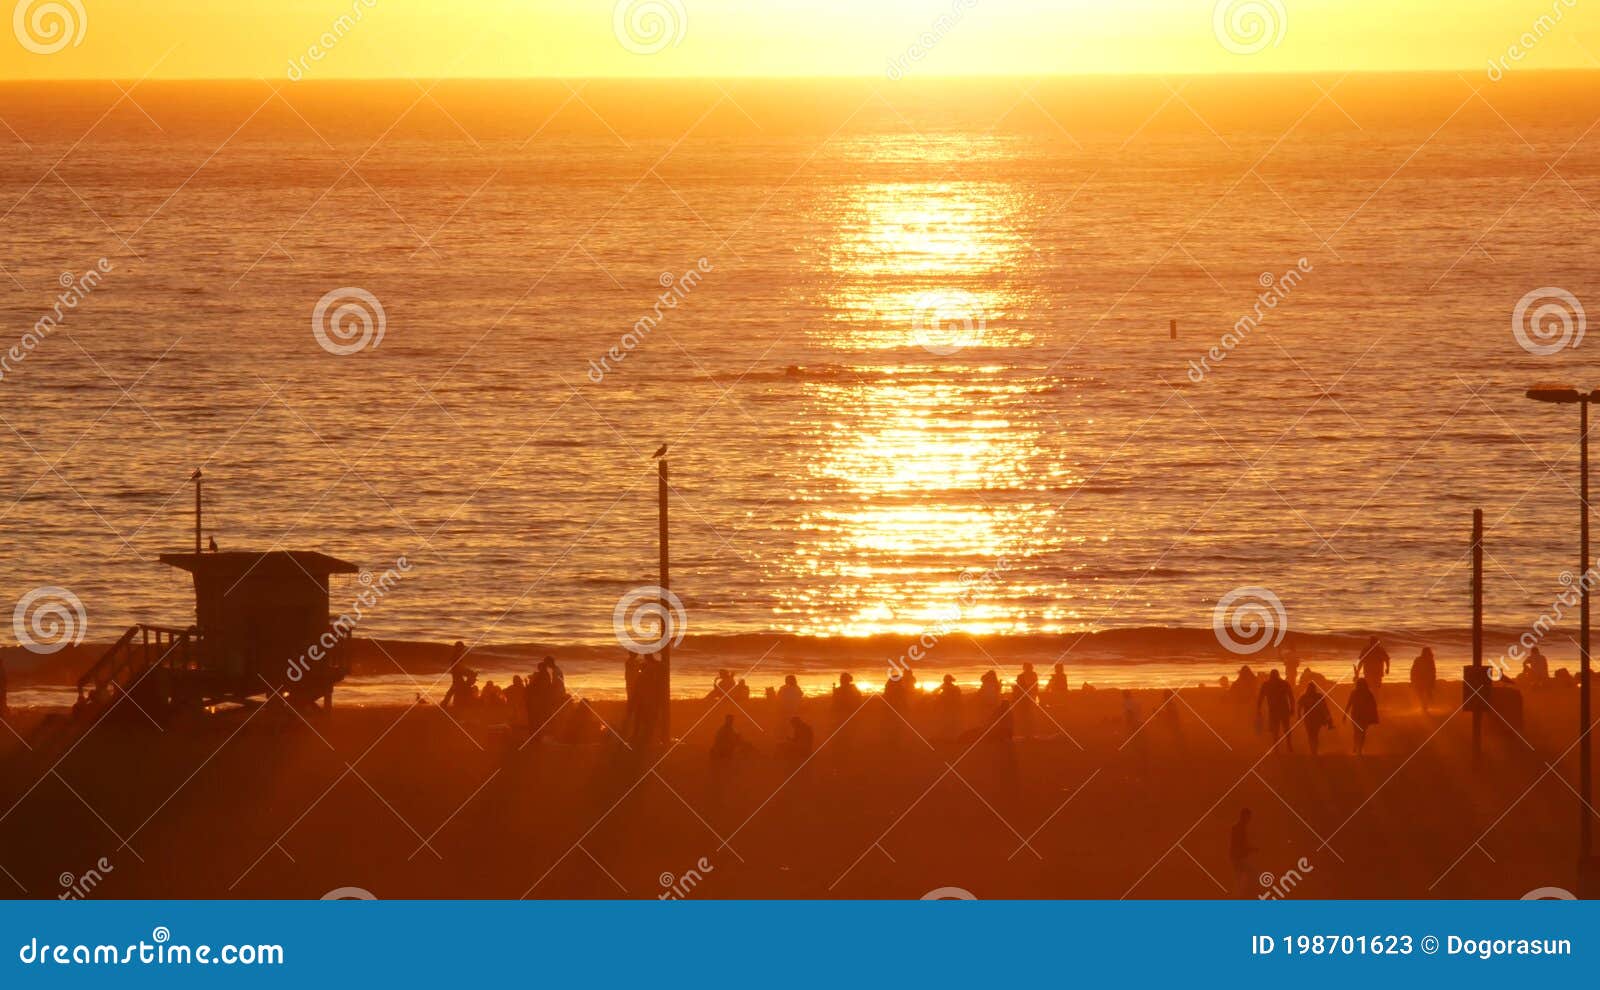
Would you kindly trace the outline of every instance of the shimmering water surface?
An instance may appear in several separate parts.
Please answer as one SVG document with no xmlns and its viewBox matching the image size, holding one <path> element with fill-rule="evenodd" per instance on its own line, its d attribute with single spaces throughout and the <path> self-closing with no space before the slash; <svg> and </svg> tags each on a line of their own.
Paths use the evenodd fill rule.
<svg viewBox="0 0 1600 990">
<path fill-rule="evenodd" d="M 0 384 L 1 589 L 8 604 L 40 584 L 70 588 L 86 604 L 90 640 L 112 640 L 130 621 L 190 622 L 188 578 L 153 561 L 191 540 L 193 468 L 207 477 L 206 531 L 224 548 L 320 548 L 381 572 L 403 554 L 414 569 L 362 622 L 363 633 L 405 639 L 607 644 L 619 595 L 655 578 L 655 447 L 670 443 L 674 573 L 692 636 L 906 634 L 940 625 L 974 633 L 1033 634 L 1148 626 L 1209 628 L 1217 599 L 1240 585 L 1272 588 L 1296 631 L 1458 630 L 1466 625 L 1470 510 L 1489 517 L 1490 624 L 1515 632 L 1549 609 L 1575 556 L 1577 413 L 1520 398 L 1534 379 L 1599 380 L 1593 340 L 1548 356 L 1529 353 L 1511 332 L 1518 299 L 1547 286 L 1600 306 L 1595 78 L 1508 82 L 1356 77 L 1348 80 L 992 82 L 955 87 L 872 84 L 402 84 L 308 87 L 142 84 L 129 100 L 109 86 L 0 87 L 0 224 L 6 243 L 0 310 L 14 340 L 54 307 L 64 272 L 80 275 L 104 256 L 113 270 Z M 348 285 L 372 292 L 386 314 L 382 342 L 347 356 L 328 352 L 312 334 L 312 311 L 323 294 Z M 1276 306 L 1197 383 L 1189 371 L 1275 282 Z M 334 609 L 360 589 L 336 583 Z"/>
</svg>

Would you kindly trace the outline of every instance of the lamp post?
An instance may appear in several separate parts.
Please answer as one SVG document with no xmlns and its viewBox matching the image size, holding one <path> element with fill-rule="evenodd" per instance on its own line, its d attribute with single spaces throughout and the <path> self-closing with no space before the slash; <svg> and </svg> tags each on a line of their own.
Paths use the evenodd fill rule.
<svg viewBox="0 0 1600 990">
<path fill-rule="evenodd" d="M 1541 384 L 1527 390 L 1526 396 L 1536 401 L 1564 404 L 1578 404 L 1580 411 L 1580 501 L 1581 505 L 1579 582 L 1581 594 L 1580 643 L 1579 811 L 1579 883 L 1580 897 L 1593 892 L 1585 890 L 1592 867 L 1591 778 L 1591 745 L 1589 735 L 1591 722 L 1590 681 L 1591 670 L 1590 649 L 1590 587 L 1588 455 L 1589 403 L 1600 401 L 1600 390 L 1583 392 L 1569 385 Z"/>
</svg>

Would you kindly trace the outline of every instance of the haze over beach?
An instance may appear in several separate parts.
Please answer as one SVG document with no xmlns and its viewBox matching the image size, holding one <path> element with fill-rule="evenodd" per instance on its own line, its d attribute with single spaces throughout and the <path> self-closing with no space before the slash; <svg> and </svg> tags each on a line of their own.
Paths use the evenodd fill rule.
<svg viewBox="0 0 1600 990">
<path fill-rule="evenodd" d="M 1211 833 L 1262 780 L 1254 672 L 1315 670 L 1340 718 L 1326 790 L 1285 762 L 1287 803 L 1324 851 L 1347 825 L 1373 841 L 1435 799 L 1465 846 L 1499 800 L 1468 787 L 1474 509 L 1483 511 L 1482 659 L 1497 673 L 1490 774 L 1510 802 L 1529 774 L 1577 760 L 1580 562 L 1577 415 L 1524 397 L 1537 382 L 1595 383 L 1584 305 L 1600 297 L 1600 80 L 1596 15 L 1574 3 L 1222 3 L 818 2 L 799 12 L 709 0 L 435 5 L 363 0 L 217 8 L 193 1 L 23 3 L 0 61 L 0 315 L 0 420 L 11 470 L 0 473 L 0 590 L 15 607 L 4 659 L 16 732 L 0 823 L 43 863 L 96 848 L 94 833 L 39 834 L 33 772 L 78 752 L 88 789 L 113 788 L 119 702 L 160 669 L 147 720 L 164 730 L 151 778 L 177 784 L 236 729 L 312 733 L 351 760 L 403 724 L 380 774 L 397 779 L 459 743 L 472 787 L 631 782 L 659 756 L 712 796 L 701 821 L 725 848 L 786 787 L 789 706 L 772 691 L 795 675 L 816 740 L 818 800 L 851 794 L 879 828 L 917 794 L 876 793 L 906 747 L 996 789 L 1011 844 L 1100 772 L 1108 808 L 1188 770 L 1195 784 L 1090 876 L 1034 875 L 978 857 L 962 866 L 1006 896 L 1215 896 L 1236 891 L 1224 863 L 1181 878 L 1141 872 L 1197 813 Z M 1366 850 L 1362 870 L 1323 867 L 1324 896 L 1517 896 L 1523 873 L 1572 869 L 1567 848 L 1512 854 L 1498 870 L 1456 877 L 1447 857 Z M 833 849 L 785 850 L 781 828 L 751 858 L 796 852 L 805 880 L 743 873 L 720 896 L 902 896 L 921 868 L 833 881 Z M 396 896 L 615 896 L 540 845 L 541 882 L 401 871 Z M 249 864 L 283 824 L 270 815 L 184 887 L 193 896 L 317 896 Z M 518 790 L 478 824 L 502 839 L 583 832 L 588 805 L 533 806 Z M 1382 725 L 1364 754 L 1346 728 L 1373 635 L 1392 656 Z M 203 779 L 161 843 L 174 852 L 204 827 L 207 802 L 242 810 L 255 800 Z M 703 760 L 726 713 L 765 761 L 740 784 Z M 987 672 L 1030 716 L 1015 757 L 989 758 L 995 699 L 979 690 Z M 866 690 L 865 741 L 833 748 L 841 671 Z M 560 664 L 557 705 L 497 695 L 548 655 Z M 1542 774 L 1527 827 L 1570 823 L 1573 788 Z M 162 816 L 163 787 L 105 815 L 120 844 Z M 421 775 L 421 838 L 470 790 Z M 632 663 L 666 644 L 672 675 L 650 715 Z M 615 885 L 632 894 L 662 866 L 618 844 Z M 945 673 L 967 694 L 952 724 L 932 692 Z M 273 799 L 303 805 L 321 789 L 286 775 Z M 401 848 L 339 851 L 378 872 Z M 1407 680 L 1424 647 L 1437 671 L 1414 696 Z M 923 679 L 902 708 L 893 693 L 907 664 Z M 1387 790 L 1423 750 L 1415 788 Z M 1068 694 L 1036 699 L 1057 663 Z M 722 669 L 754 694 L 712 691 Z M 154 889 L 128 869 L 129 896 Z"/>
</svg>

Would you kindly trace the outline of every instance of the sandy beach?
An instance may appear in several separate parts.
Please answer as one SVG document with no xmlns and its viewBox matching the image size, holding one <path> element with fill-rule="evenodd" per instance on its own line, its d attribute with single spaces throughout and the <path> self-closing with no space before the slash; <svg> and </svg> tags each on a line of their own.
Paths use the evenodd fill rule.
<svg viewBox="0 0 1600 990">
<path fill-rule="evenodd" d="M 936 740 L 932 704 L 921 703 L 907 725 L 874 695 L 836 732 L 826 700 L 808 699 L 802 715 L 817 727 L 818 751 L 800 768 L 775 756 L 778 716 L 772 702 L 673 702 L 674 745 L 635 753 L 615 744 L 528 743 L 526 729 L 435 707 L 344 707 L 308 719 L 281 705 L 227 712 L 161 731 L 132 711 L 106 719 L 61 756 L 25 752 L 14 734 L 4 740 L 5 791 L 16 802 L 0 812 L 0 860 L 17 897 L 68 895 L 92 875 L 92 897 L 316 897 L 354 887 L 381 898 L 916 897 L 954 887 L 981 898 L 1204 898 L 1228 896 L 1235 883 L 1227 854 L 1228 830 L 1243 806 L 1253 809 L 1254 879 L 1243 894 L 1326 898 L 1511 898 L 1573 881 L 1578 800 L 1570 787 L 1576 690 L 1528 691 L 1521 733 L 1487 715 L 1482 767 L 1470 766 L 1470 715 L 1443 716 L 1459 699 L 1459 684 L 1440 683 L 1442 710 L 1424 717 L 1406 684 L 1390 682 L 1365 757 L 1352 756 L 1348 725 L 1325 734 L 1322 755 L 1273 754 L 1245 711 L 1218 689 L 1190 689 L 1165 703 L 1157 692 L 1135 693 L 1143 727 L 1128 740 L 1118 691 L 1076 691 L 1032 720 L 1033 737 L 1016 741 L 1014 779 L 990 746 Z M 714 727 L 729 713 L 754 749 L 714 776 L 707 755 Z M 19 713 L 9 725 L 25 736 L 37 714 Z M 622 705 L 597 703 L 604 720 L 620 720 Z"/>
</svg>

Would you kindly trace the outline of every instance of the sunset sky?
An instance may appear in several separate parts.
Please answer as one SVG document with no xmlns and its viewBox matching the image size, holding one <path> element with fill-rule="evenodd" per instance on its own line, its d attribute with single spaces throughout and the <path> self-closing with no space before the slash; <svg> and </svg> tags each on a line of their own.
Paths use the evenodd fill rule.
<svg viewBox="0 0 1600 990">
<path fill-rule="evenodd" d="M 47 24 L 50 6 L 69 11 L 82 38 L 55 51 L 36 52 L 8 36 L 0 46 L 0 78 L 280 77 L 325 34 L 336 41 L 313 65 L 317 77 L 537 77 L 834 75 L 881 76 L 922 37 L 936 41 L 924 56 L 901 63 L 924 75 L 1259 72 L 1319 70 L 1482 69 L 1523 41 L 1534 42 L 1515 64 L 1523 69 L 1600 66 L 1600 14 L 1575 0 L 1225 0 L 1221 14 L 1212 0 L 636 0 L 286 0 L 222 3 L 211 0 L 21 0 Z M 654 29 L 627 26 L 649 23 L 652 9 L 665 13 Z M 1227 28 L 1234 8 L 1245 27 Z"/>
</svg>

